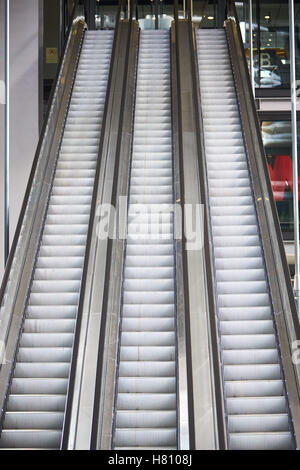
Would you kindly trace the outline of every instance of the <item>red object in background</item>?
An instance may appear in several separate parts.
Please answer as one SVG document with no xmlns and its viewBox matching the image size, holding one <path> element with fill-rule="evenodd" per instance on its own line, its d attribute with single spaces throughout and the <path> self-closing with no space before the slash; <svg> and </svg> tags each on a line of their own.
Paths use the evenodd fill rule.
<svg viewBox="0 0 300 470">
<path fill-rule="evenodd" d="M 280 202 L 284 200 L 284 195 L 286 187 L 288 186 L 290 191 L 293 192 L 293 171 L 292 160 L 289 155 L 281 155 L 275 157 L 275 164 L 273 169 L 269 163 L 268 164 L 269 171 L 273 192 L 275 201 Z M 298 175 L 298 191 L 299 189 L 299 180 L 300 180 Z M 300 199 L 300 193 L 299 195 L 299 201 Z"/>
</svg>

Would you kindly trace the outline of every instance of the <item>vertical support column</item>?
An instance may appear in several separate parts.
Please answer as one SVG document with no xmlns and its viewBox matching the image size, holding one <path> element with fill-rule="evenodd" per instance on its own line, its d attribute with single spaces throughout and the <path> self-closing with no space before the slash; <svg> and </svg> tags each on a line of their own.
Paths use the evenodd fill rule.
<svg viewBox="0 0 300 470">
<path fill-rule="evenodd" d="M 185 8 L 185 18 L 192 21 L 193 14 L 192 11 L 193 6 L 192 4 L 192 0 L 187 0 L 187 4 Z"/>
<path fill-rule="evenodd" d="M 4 228 L 5 232 L 4 237 L 4 260 L 6 265 L 9 252 L 9 174 L 10 152 L 10 124 L 9 120 L 10 114 L 10 4 L 9 0 L 5 0 L 5 139 L 4 137 L 5 145 L 4 168 Z"/>
<path fill-rule="evenodd" d="M 58 50 L 59 56 L 60 57 L 62 53 L 63 45 L 64 39 L 63 41 L 64 35 L 64 15 L 65 7 L 64 0 L 59 0 L 59 46 Z"/>
<path fill-rule="evenodd" d="M 4 220 L 5 216 L 4 205 L 4 179 L 5 170 L 4 172 L 5 148 L 4 142 L 5 118 L 5 0 L 0 0 L 0 222 L 1 220 L 0 227 L 0 282 L 2 277 L 4 269 L 4 247 L 5 243 L 4 238 Z"/>
<path fill-rule="evenodd" d="M 12 241 L 18 219 L 39 137 L 41 107 L 43 84 L 43 51 L 42 47 L 43 15 L 43 0 L 27 0 L 25 5 L 24 0 L 14 0 L 10 5 L 10 32 L 11 36 L 10 45 L 10 177 L 10 233 Z"/>
<path fill-rule="evenodd" d="M 4 272 L 5 256 L 8 242 L 12 242 L 34 156 L 39 136 L 39 128 L 42 116 L 42 64 L 43 0 L 16 0 L 12 1 L 0 0 L 0 83 L 3 93 L 0 99 L 0 217 L 2 222 L 0 226 L 0 283 Z M 9 26 L 10 32 L 9 57 L 10 69 L 9 77 L 5 77 L 5 35 L 5 23 L 6 19 L 5 12 L 6 2 L 10 4 Z M 10 137 L 8 141 L 10 158 L 9 165 L 4 166 L 6 150 L 4 145 L 5 137 L 5 116 L 10 125 Z M 9 224 L 10 240 L 5 240 L 5 226 L 4 221 L 7 216 L 8 201 L 9 203 Z M 6 95 L 10 91 L 9 116 L 6 116 L 5 107 Z M 4 82 L 9 78 L 9 89 L 5 91 Z M 5 184 L 5 174 L 8 178 Z M 5 202 L 5 194 L 7 194 L 7 198 Z"/>
<path fill-rule="evenodd" d="M 85 0 L 86 19 L 89 31 L 90 30 L 95 30 L 96 28 L 95 18 L 96 10 L 96 0 Z"/>
<path fill-rule="evenodd" d="M 255 89 L 254 70 L 253 49 L 253 7 L 252 0 L 249 0 L 249 43 L 250 49 L 249 47 L 250 55 L 250 72 L 251 82 L 254 98 L 255 96 Z"/>
<path fill-rule="evenodd" d="M 159 20 L 158 22 L 159 11 L 158 4 L 159 0 L 154 0 L 155 20 L 155 28 L 156 30 L 159 29 Z"/>
<path fill-rule="evenodd" d="M 219 0 L 217 3 L 217 28 L 223 28 L 223 26 L 225 19 L 225 15 L 226 1 L 224 0 Z"/>
<path fill-rule="evenodd" d="M 298 193 L 298 163 L 297 140 L 297 117 L 296 110 L 297 112 L 296 103 L 297 99 L 296 92 L 296 70 L 295 47 L 295 33 L 294 0 L 289 0 L 289 31 L 290 53 L 290 76 L 291 98 L 291 114 L 292 136 L 292 148 L 293 170 L 293 192 L 294 226 L 295 265 L 294 292 L 299 315 L 299 279 L 300 271 L 299 248 L 299 216 Z"/>
<path fill-rule="evenodd" d="M 261 25 L 260 16 L 260 2 L 258 1 L 256 1 L 256 13 L 257 33 L 257 43 L 258 63 L 258 87 L 260 87 L 261 83 L 261 38 L 260 29 Z"/>
</svg>

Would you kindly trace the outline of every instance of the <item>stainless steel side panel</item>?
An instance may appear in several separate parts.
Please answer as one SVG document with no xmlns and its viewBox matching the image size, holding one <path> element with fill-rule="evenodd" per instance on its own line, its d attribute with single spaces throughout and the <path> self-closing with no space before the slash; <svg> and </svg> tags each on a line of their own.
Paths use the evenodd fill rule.
<svg viewBox="0 0 300 470">
<path fill-rule="evenodd" d="M 138 23 L 124 20 L 117 26 L 107 103 L 106 117 L 103 130 L 99 157 L 101 161 L 98 183 L 95 216 L 93 221 L 91 241 L 89 249 L 87 273 L 83 301 L 81 325 L 74 384 L 69 435 L 67 449 L 88 449 L 96 447 L 109 448 L 112 419 L 112 408 L 115 371 L 117 333 L 118 329 L 123 248 L 123 240 L 103 238 L 99 234 L 100 208 L 105 204 L 118 205 L 118 196 L 127 194 L 125 180 L 127 181 L 129 158 L 131 143 L 131 128 L 132 106 L 128 100 L 128 96 L 133 96 L 134 73 L 138 38 Z M 113 276 L 115 283 L 111 282 Z M 129 48 L 131 52 L 128 57 Z"/>
<path fill-rule="evenodd" d="M 202 206 L 200 228 L 202 232 L 201 248 L 193 249 L 188 240 L 183 238 L 184 244 L 178 246 L 182 253 L 182 270 L 178 270 L 178 289 L 180 302 L 179 319 L 184 313 L 186 328 L 187 362 L 188 387 L 190 447 L 197 449 L 218 449 L 218 443 L 214 388 L 214 378 L 211 349 L 211 338 L 209 312 L 209 293 L 207 288 L 206 265 L 204 247 L 204 209 Z M 199 159 L 200 145 L 199 138 L 200 134 L 198 112 L 198 97 L 193 78 L 193 64 L 195 53 L 191 46 L 190 35 L 190 23 L 186 20 L 179 20 L 172 24 L 172 50 L 173 111 L 177 109 L 177 119 L 174 131 L 175 159 L 179 168 L 176 173 L 178 186 L 180 180 L 180 195 L 178 199 L 183 210 L 183 233 L 187 235 L 187 224 L 184 216 L 187 212 L 187 204 L 194 206 L 206 204 L 201 193 L 201 183 Z M 179 351 L 183 349 L 179 342 Z M 180 284 L 184 286 L 182 291 Z M 179 368 L 181 359 L 179 356 Z M 184 420 L 184 416 L 179 417 Z"/>
</svg>

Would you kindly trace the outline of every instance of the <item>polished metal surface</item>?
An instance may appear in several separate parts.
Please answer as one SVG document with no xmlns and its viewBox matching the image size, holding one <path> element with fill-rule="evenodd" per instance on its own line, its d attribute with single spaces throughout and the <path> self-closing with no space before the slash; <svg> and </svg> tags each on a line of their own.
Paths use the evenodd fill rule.
<svg viewBox="0 0 300 470">
<path fill-rule="evenodd" d="M 181 326 L 186 332 L 185 339 L 182 338 L 182 329 L 178 327 L 179 355 L 178 373 L 179 401 L 179 439 L 183 438 L 183 447 L 188 446 L 193 449 L 219 449 L 219 431 L 215 390 L 216 373 L 214 369 L 212 336 L 211 331 L 212 325 L 210 317 L 211 313 L 210 296 L 208 289 L 208 264 L 207 256 L 209 252 L 206 242 L 206 219 L 204 207 L 205 201 L 204 186 L 202 182 L 200 131 L 200 125 L 198 111 L 197 76 L 194 68 L 196 61 L 191 21 L 180 20 L 172 23 L 172 90 L 173 96 L 172 107 L 174 116 L 173 121 L 173 135 L 174 143 L 176 200 L 182 210 L 182 220 L 183 238 L 177 241 L 177 255 L 181 256 L 181 265 L 176 273 L 178 308 L 178 318 L 181 322 Z M 197 222 L 193 219 L 194 229 L 196 226 L 200 244 L 194 247 L 188 229 L 189 217 L 187 207 L 201 208 L 201 214 Z"/>
<path fill-rule="evenodd" d="M 260 237 L 260 230 L 254 200 L 235 87 L 225 32 L 221 30 L 198 30 L 197 35 L 198 63 L 206 163 L 215 271 L 215 283 L 221 352 L 227 420 L 228 444 L 229 449 L 294 449 L 293 430 L 290 419 L 288 398 L 286 393 L 279 346 L 274 325 L 274 313 L 269 291 L 269 286 Z"/>
<path fill-rule="evenodd" d="M 175 237 L 175 270 L 176 274 L 175 281 L 176 308 L 177 314 L 177 349 L 178 353 L 177 370 L 177 381 L 178 397 L 177 401 L 178 427 L 178 449 L 191 449 L 190 415 L 189 402 L 191 402 L 190 391 L 190 385 L 188 381 L 188 367 L 187 336 L 188 328 L 186 318 L 185 291 L 184 274 L 184 245 L 182 237 Z M 178 76 L 178 50 L 176 46 L 181 46 L 181 44 L 177 44 L 175 33 L 174 22 L 171 28 L 171 79 L 172 87 L 171 91 L 172 103 L 172 130 L 174 169 L 174 199 L 180 209 L 182 200 L 181 197 L 182 191 L 181 166 L 180 162 L 181 158 L 180 146 L 179 142 L 182 129 L 179 114 L 179 102 L 178 98 L 180 91 Z M 174 233 L 182 226 L 182 218 L 178 216 L 177 210 L 174 214 Z M 178 20 L 177 10 L 175 5 L 175 15 Z M 184 54 L 187 54 L 185 49 Z"/>
<path fill-rule="evenodd" d="M 138 39 L 138 23 L 125 20 L 117 23 L 113 48 L 105 114 L 99 152 L 97 177 L 93 195 L 94 216 L 90 226 L 90 240 L 88 248 L 85 287 L 82 293 L 82 306 L 80 330 L 76 360 L 75 377 L 72 391 L 71 416 L 68 437 L 65 447 L 69 449 L 110 448 L 112 423 L 113 397 L 118 327 L 119 292 L 121 281 L 123 250 L 123 239 L 117 237 L 112 239 L 99 231 L 101 208 L 109 205 L 118 209 L 120 196 L 127 195 L 128 168 L 131 145 L 136 56 Z M 125 180 L 125 188 L 121 186 Z"/>
<path fill-rule="evenodd" d="M 70 366 L 84 259 L 87 233 L 99 143 L 110 61 L 113 31 L 86 32 L 83 43 L 67 115 L 53 179 L 51 183 L 51 193 L 43 223 L 42 236 L 28 296 L 12 381 L 2 428 L 0 443 L 0 448 L 59 448 L 60 446 Z"/>
</svg>

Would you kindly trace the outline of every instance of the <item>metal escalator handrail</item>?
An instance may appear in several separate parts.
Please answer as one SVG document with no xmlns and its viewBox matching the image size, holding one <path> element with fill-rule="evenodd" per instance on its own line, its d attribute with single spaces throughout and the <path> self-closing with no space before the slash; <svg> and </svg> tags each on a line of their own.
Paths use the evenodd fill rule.
<svg viewBox="0 0 300 470">
<path fill-rule="evenodd" d="M 93 234 L 93 227 L 97 202 L 97 192 L 101 160 L 101 155 L 99 151 L 95 174 L 95 180 L 91 204 L 89 224 L 86 242 L 85 254 L 80 293 L 77 316 L 75 329 L 71 364 L 68 385 L 67 397 L 64 418 L 61 446 L 62 449 L 67 449 L 68 447 L 71 429 L 70 428 L 74 391 L 74 387 L 76 372 L 76 368 L 80 338 L 80 331 L 85 291 L 85 287 L 87 276 L 89 261 L 90 247 Z M 109 75 L 108 79 L 105 104 L 103 113 L 102 130 L 99 145 L 99 149 L 101 149 L 103 144 L 105 124 L 108 118 L 108 97 L 112 85 L 111 82 L 114 59 L 116 52 L 116 43 L 117 33 L 125 0 L 119 0 L 118 5 L 118 9 L 116 19 L 116 24 L 112 49 Z"/>
<path fill-rule="evenodd" d="M 240 24 L 238 15 L 236 7 L 235 2 L 234 0 L 226 0 L 226 10 L 225 15 L 226 13 L 226 18 L 224 18 L 224 20 L 229 19 L 233 19 L 235 22 L 238 28 L 238 31 L 240 31 Z"/>
<path fill-rule="evenodd" d="M 95 224 L 96 210 L 99 203 L 99 190 L 100 174 L 105 152 L 103 150 L 104 143 L 106 139 L 106 127 L 110 124 L 112 117 L 109 108 L 109 100 L 110 96 L 113 92 L 113 78 L 115 66 L 117 59 L 118 39 L 118 33 L 120 26 L 122 17 L 122 13 L 126 11 L 127 4 L 126 0 L 119 0 L 116 21 L 116 25 L 111 56 L 110 66 L 103 117 L 98 156 L 95 177 L 87 238 L 83 271 L 77 317 L 74 338 L 71 365 L 68 385 L 67 400 L 66 404 L 63 428 L 61 448 L 66 449 L 76 445 L 75 438 L 74 421 L 72 424 L 72 415 L 74 412 L 74 400 L 75 384 L 78 371 L 78 357 L 79 353 L 83 312 L 88 290 L 86 283 L 89 276 L 90 265 L 94 262 L 91 258 L 91 248 L 95 234 Z M 129 16 L 127 11 L 128 20 L 132 22 L 132 8 L 129 9 Z M 102 344 L 98 346 L 101 348 Z"/>
<path fill-rule="evenodd" d="M 27 299 L 28 289 L 32 279 L 32 273 L 36 257 L 56 163 L 56 158 L 60 143 L 70 96 L 73 84 L 73 80 L 85 26 L 82 20 L 73 23 L 78 4 L 78 0 L 74 4 L 71 23 L 58 70 L 55 85 L 52 91 L 42 131 L 33 163 L 12 246 L 6 268 L 0 292 L 1 305 L 0 312 L 0 335 L 1 357 L 0 382 L 0 408 L 3 420 L 6 396 L 10 382 L 10 375 L 15 360 L 16 348 L 22 325 Z"/>
<path fill-rule="evenodd" d="M 225 25 L 236 89 L 245 144 L 247 151 L 256 205 L 264 253 L 269 280 L 270 291 L 273 305 L 276 327 L 281 353 L 282 364 L 286 382 L 286 386 L 294 429 L 297 448 L 300 448 L 300 368 L 298 364 L 293 364 L 292 358 L 293 354 L 299 346 L 300 334 L 300 327 L 289 274 L 279 222 L 268 170 L 254 98 L 240 30 L 238 26 L 238 20 L 236 16 L 236 21 L 230 18 L 225 21 Z"/>
<path fill-rule="evenodd" d="M 189 449 L 195 447 L 193 392 L 191 368 L 191 348 L 189 331 L 190 331 L 188 294 L 188 279 L 186 266 L 185 239 L 175 241 L 176 303 L 177 329 L 177 353 L 178 357 L 177 370 L 177 395 L 178 449 Z M 177 201 L 181 200 L 184 193 L 184 189 L 182 165 L 182 141 L 179 130 L 181 126 L 181 104 L 178 91 L 180 88 L 179 54 L 177 37 L 178 35 L 178 23 L 179 19 L 178 10 L 178 0 L 174 0 L 174 21 L 171 31 L 171 72 L 172 118 L 173 140 L 174 176 L 174 200 Z M 182 218 L 181 223 L 181 230 L 184 234 L 184 222 Z M 176 219 L 174 222 L 174 230 L 177 223 Z"/>
<path fill-rule="evenodd" d="M 207 299 L 210 323 L 211 343 L 211 352 L 214 375 L 215 395 L 215 410 L 217 426 L 217 437 L 219 449 L 223 449 L 227 447 L 227 443 L 226 426 L 224 420 L 224 406 L 222 376 L 220 365 L 220 358 L 215 296 L 209 294 L 216 291 L 213 279 L 213 271 L 212 244 L 209 226 L 209 211 L 207 202 L 208 198 L 208 191 L 205 166 L 203 133 L 200 131 L 198 137 L 198 153 L 201 199 L 204 206 L 204 214 L 203 245 L 205 269 L 206 273 Z M 193 54 L 192 66 L 193 70 L 192 78 L 194 88 L 197 98 L 195 105 L 199 130 L 203 129 L 203 121 L 201 107 L 201 98 L 198 85 L 198 64 L 196 56 L 196 48 L 195 33 L 192 22 L 192 18 L 193 0 L 188 0 L 186 6 L 186 17 L 188 21 L 189 29 L 189 38 L 191 50 Z M 178 0 L 175 0 L 174 7 L 174 13 L 175 23 L 178 24 Z"/>
<path fill-rule="evenodd" d="M 177 372 L 177 384 L 178 396 L 177 400 L 178 414 L 178 444 L 179 448 L 187 448 L 194 449 L 195 445 L 194 390 L 191 370 L 192 364 L 192 358 L 190 334 L 188 283 L 187 262 L 186 255 L 185 240 L 183 236 L 182 239 L 177 241 L 175 250 L 176 268 L 176 290 L 177 338 L 178 359 Z M 174 155 L 174 199 L 184 204 L 184 183 L 182 145 L 182 137 L 181 133 L 182 127 L 180 91 L 180 68 L 178 32 L 178 1 L 176 0 L 174 4 L 174 21 L 171 31 L 171 63 L 172 85 L 171 89 L 172 97 L 172 120 Z M 181 223 L 181 231 L 184 235 L 184 220 L 182 216 L 181 221 L 174 221 L 174 231 L 176 224 Z M 181 356 L 184 358 L 184 368 L 180 367 L 179 360 Z M 184 400 L 182 403 L 181 391 L 184 391 L 183 396 Z M 184 442 L 187 446 L 181 447 Z M 182 437 L 182 427 L 183 429 L 184 434 Z M 181 422 L 183 418 L 183 427 Z"/>
<path fill-rule="evenodd" d="M 174 39 L 176 46 L 175 56 L 173 60 L 177 70 L 175 74 L 175 89 L 173 93 L 178 96 L 177 100 L 178 114 L 178 131 L 174 130 L 178 141 L 176 145 L 180 167 L 180 173 L 182 202 L 186 202 L 185 189 L 187 183 L 183 182 L 188 161 L 192 156 L 191 146 L 189 141 L 189 152 L 184 151 L 183 135 L 187 128 L 191 134 L 190 123 L 186 121 L 184 123 L 186 113 L 189 112 L 189 121 L 193 121 L 194 142 L 193 147 L 198 172 L 193 193 L 199 192 L 199 203 L 205 207 L 202 220 L 203 224 L 202 260 L 203 266 L 203 278 L 198 274 L 198 280 L 191 278 L 188 282 L 189 272 L 187 254 L 185 246 L 183 246 L 183 267 L 185 286 L 184 290 L 187 330 L 187 345 L 188 367 L 190 430 L 191 448 L 202 448 L 205 434 L 209 431 L 203 428 L 194 409 L 198 399 L 199 393 L 195 367 L 191 366 L 191 359 L 193 355 L 196 365 L 200 359 L 192 324 L 197 325 L 189 308 L 191 288 L 187 283 L 197 283 L 197 288 L 203 290 L 204 305 L 201 312 L 204 318 L 207 311 L 207 336 L 208 348 L 207 353 L 211 360 L 204 359 L 209 365 L 210 372 L 205 372 L 211 383 L 206 385 L 211 388 L 212 425 L 214 437 L 210 442 L 211 447 L 222 449 L 226 447 L 226 435 L 224 419 L 221 372 L 220 368 L 219 359 L 215 298 L 210 293 L 214 292 L 211 244 L 209 237 L 209 216 L 207 208 L 207 184 L 205 176 L 204 157 L 204 147 L 201 129 L 202 115 L 198 82 L 195 37 L 190 13 L 187 20 L 178 20 L 178 15 L 175 8 L 174 14 L 175 18 L 176 36 L 180 34 L 180 26 L 186 30 L 182 32 L 181 38 Z M 180 64 L 189 55 L 190 79 L 191 83 L 187 85 L 184 79 L 186 72 L 185 68 L 188 64 Z M 190 86 L 191 99 L 187 95 L 186 86 Z M 186 48 L 181 53 L 179 48 Z"/>
<path fill-rule="evenodd" d="M 104 286 L 104 293 L 102 303 L 102 313 L 97 364 L 96 399 L 94 404 L 91 449 L 107 449 L 112 443 L 112 433 L 115 424 L 114 419 L 115 398 L 112 394 L 115 384 L 117 357 L 118 352 L 119 322 L 121 311 L 121 291 L 123 279 L 123 265 L 125 246 L 125 239 L 120 238 L 113 241 L 110 237 L 107 244 L 107 253 Z M 120 207 L 119 198 L 128 196 L 130 159 L 132 150 L 134 107 L 134 99 L 136 86 L 137 58 L 139 31 L 138 23 L 129 16 L 127 43 L 125 47 L 125 62 L 123 70 L 123 83 L 121 88 L 120 115 L 116 151 L 116 159 L 111 198 L 111 203 L 118 211 Z M 99 425 L 101 422 L 101 431 Z"/>
</svg>

